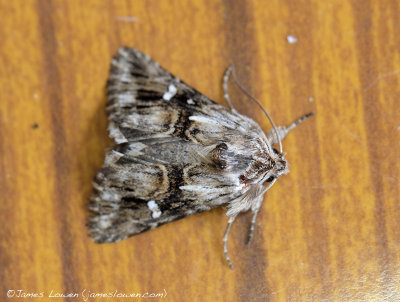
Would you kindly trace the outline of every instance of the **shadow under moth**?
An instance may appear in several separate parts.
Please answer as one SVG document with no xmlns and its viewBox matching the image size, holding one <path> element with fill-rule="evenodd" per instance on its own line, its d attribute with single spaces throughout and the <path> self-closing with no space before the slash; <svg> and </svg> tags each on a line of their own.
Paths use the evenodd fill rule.
<svg viewBox="0 0 400 302">
<path fill-rule="evenodd" d="M 233 222 L 239 213 L 251 210 L 253 214 L 248 242 L 252 239 L 257 215 L 263 201 L 264 194 L 280 176 L 288 173 L 288 164 L 282 151 L 281 141 L 289 131 L 311 114 L 305 115 L 287 127 L 276 127 L 260 103 L 244 90 L 247 95 L 259 104 L 273 125 L 267 136 L 255 121 L 237 112 L 233 107 L 229 98 L 227 84 L 232 67 L 228 68 L 224 78 L 224 90 L 229 109 L 216 103 L 175 77 L 146 55 L 135 49 L 122 46 L 111 62 L 111 68 L 107 86 L 108 101 L 106 109 L 109 120 L 109 134 L 116 144 L 106 152 L 105 163 L 94 179 L 94 190 L 89 207 L 93 214 L 88 223 L 90 234 L 96 243 L 116 242 L 173 221 L 223 205 L 227 205 L 228 224 L 223 239 L 224 252 L 228 265 L 232 267 L 227 250 L 228 233 Z M 280 151 L 272 148 L 278 144 Z"/>
</svg>

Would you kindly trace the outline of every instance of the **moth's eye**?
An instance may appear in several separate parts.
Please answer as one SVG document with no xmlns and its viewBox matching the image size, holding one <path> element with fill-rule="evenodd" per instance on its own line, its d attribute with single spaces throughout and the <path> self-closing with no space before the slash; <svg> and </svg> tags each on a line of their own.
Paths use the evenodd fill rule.
<svg viewBox="0 0 400 302">
<path fill-rule="evenodd" d="M 267 182 L 271 182 L 277 177 L 274 176 L 269 177 L 266 181 Z"/>
<path fill-rule="evenodd" d="M 274 148 L 273 149 L 273 150 L 275 154 L 279 154 L 279 151 Z"/>
</svg>

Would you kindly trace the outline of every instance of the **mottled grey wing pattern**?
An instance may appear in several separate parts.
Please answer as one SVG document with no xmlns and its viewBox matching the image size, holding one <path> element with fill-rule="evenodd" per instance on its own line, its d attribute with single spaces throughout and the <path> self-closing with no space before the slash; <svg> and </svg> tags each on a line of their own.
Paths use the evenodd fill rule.
<svg viewBox="0 0 400 302">
<path fill-rule="evenodd" d="M 233 113 L 221 105 L 214 102 L 180 80 L 162 68 L 148 56 L 135 49 L 124 47 L 119 49 L 118 54 L 112 59 L 110 75 L 107 85 L 108 98 L 107 111 L 110 122 L 109 128 L 110 134 L 117 144 L 129 141 L 139 141 L 145 138 L 178 137 L 201 143 L 204 145 L 218 139 L 222 140 L 226 131 L 232 131 L 237 132 L 244 129 L 254 122 L 246 117 Z"/>
<path fill-rule="evenodd" d="M 118 54 L 112 59 L 110 76 L 107 85 L 108 97 L 107 112 L 110 121 L 109 128 L 110 135 L 117 144 L 107 152 L 105 162 L 94 181 L 94 193 L 91 199 L 90 209 L 94 214 L 89 221 L 91 235 L 96 242 L 114 242 L 186 216 L 204 211 L 241 197 L 246 190 L 239 181 L 238 173 L 245 168 L 250 159 L 245 145 L 234 142 L 238 135 L 243 136 L 255 127 L 263 134 L 261 130 L 253 121 L 243 116 L 233 113 L 199 93 L 162 68 L 146 55 L 134 49 L 124 47 L 119 49 Z M 230 154 L 225 143 L 231 139 L 238 149 L 234 154 Z"/>
</svg>

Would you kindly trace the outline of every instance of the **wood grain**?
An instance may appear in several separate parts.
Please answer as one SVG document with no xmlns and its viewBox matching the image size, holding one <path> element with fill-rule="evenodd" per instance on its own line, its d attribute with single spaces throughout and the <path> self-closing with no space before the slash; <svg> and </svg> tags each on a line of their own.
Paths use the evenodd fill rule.
<svg viewBox="0 0 400 302">
<path fill-rule="evenodd" d="M 0 181 L 0 301 L 27 301 L 33 299 L 7 298 L 7 292 L 21 290 L 26 294 L 43 292 L 43 301 L 82 301 L 82 292 L 167 293 L 166 301 L 400 301 L 400 207 L 399 203 L 400 145 L 400 36 L 399 1 L 357 0 L 187 1 L 98 1 L 92 0 L 48 1 L 0 0 Z M 214 100 L 223 102 L 221 80 L 225 69 L 231 62 L 235 65 L 241 82 L 264 104 L 278 124 L 287 124 L 304 113 L 314 111 L 316 115 L 291 133 L 283 143 L 292 172 L 279 180 L 266 196 L 251 246 L 245 245 L 251 215 L 242 215 L 232 228 L 229 247 L 235 270 L 230 270 L 224 260 L 221 240 L 227 220 L 222 208 L 181 220 L 115 244 L 96 245 L 87 235 L 88 200 L 92 190 L 91 181 L 104 160 L 104 149 L 112 144 L 106 132 L 105 87 L 111 57 L 121 45 L 133 46 L 151 55 L 165 67 L 185 81 Z M 270 126 L 258 108 L 232 86 L 231 92 L 236 109 L 258 121 L 266 131 Z M 52 292 L 79 293 L 79 298 L 52 299 L 47 296 Z M 288 43 L 287 35 L 297 37 L 297 43 Z M 111 300 L 98 297 L 89 301 Z"/>
</svg>

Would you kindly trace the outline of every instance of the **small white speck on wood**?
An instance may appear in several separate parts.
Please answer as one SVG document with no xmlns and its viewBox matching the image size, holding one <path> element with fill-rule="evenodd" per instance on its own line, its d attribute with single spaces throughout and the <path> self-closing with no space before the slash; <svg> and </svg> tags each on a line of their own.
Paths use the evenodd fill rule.
<svg viewBox="0 0 400 302">
<path fill-rule="evenodd" d="M 288 35 L 287 37 L 287 41 L 291 44 L 297 43 L 298 39 L 297 41 L 297 38 L 291 35 Z"/>
<path fill-rule="evenodd" d="M 311 102 L 309 103 L 314 102 L 314 98 L 313 97 L 309 97 L 308 100 L 308 102 Z"/>
</svg>

